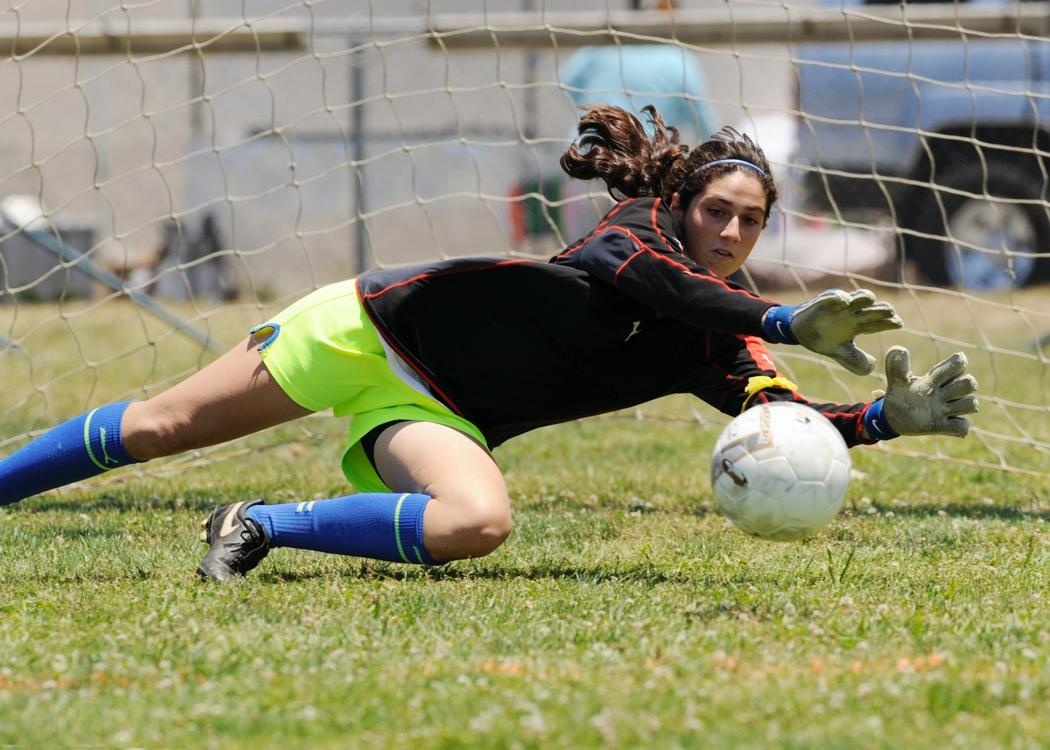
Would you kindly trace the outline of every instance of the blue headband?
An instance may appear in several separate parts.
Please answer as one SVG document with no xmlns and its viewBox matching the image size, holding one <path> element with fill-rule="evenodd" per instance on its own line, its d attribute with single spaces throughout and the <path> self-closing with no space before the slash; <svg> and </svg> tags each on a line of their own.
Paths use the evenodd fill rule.
<svg viewBox="0 0 1050 750">
<path fill-rule="evenodd" d="M 697 168 L 694 173 L 702 171 L 712 166 L 722 164 L 736 164 L 748 167 L 752 169 L 764 177 L 768 174 L 760 167 L 748 161 L 734 158 L 726 158 L 712 161 L 704 164 Z"/>
</svg>

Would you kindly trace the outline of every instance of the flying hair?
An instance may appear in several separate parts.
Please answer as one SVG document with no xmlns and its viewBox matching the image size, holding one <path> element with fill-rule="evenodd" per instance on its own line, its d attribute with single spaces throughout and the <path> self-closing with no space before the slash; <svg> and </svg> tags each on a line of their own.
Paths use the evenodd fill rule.
<svg viewBox="0 0 1050 750">
<path fill-rule="evenodd" d="M 577 127 L 578 137 L 561 158 L 560 163 L 564 171 L 571 176 L 583 180 L 602 179 L 614 198 L 654 197 L 663 194 L 666 178 L 674 164 L 682 160 L 688 152 L 688 147 L 679 143 L 679 133 L 676 128 L 667 126 L 653 105 L 645 106 L 642 111 L 651 126 L 652 135 L 648 133 L 640 120 L 622 108 L 606 105 L 594 105 L 587 108 Z"/>
<path fill-rule="evenodd" d="M 765 212 L 766 220 L 778 195 L 769 164 L 761 148 L 749 137 L 727 126 L 692 150 L 679 142 L 679 130 L 667 125 L 654 107 L 650 105 L 641 109 L 649 124 L 648 131 L 639 118 L 621 108 L 608 105 L 588 106 L 577 127 L 578 137 L 562 156 L 560 162 L 563 170 L 572 177 L 583 180 L 603 179 L 612 198 L 661 197 L 668 203 L 676 192 L 682 205 L 686 205 L 712 182 L 732 172 L 743 171 L 754 176 L 761 182 L 767 201 Z"/>
</svg>

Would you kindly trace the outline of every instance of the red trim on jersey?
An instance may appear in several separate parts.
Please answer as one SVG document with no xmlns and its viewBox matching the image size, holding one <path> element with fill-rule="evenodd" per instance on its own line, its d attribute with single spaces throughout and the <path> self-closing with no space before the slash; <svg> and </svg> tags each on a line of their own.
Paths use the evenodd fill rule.
<svg viewBox="0 0 1050 750">
<path fill-rule="evenodd" d="M 656 251 L 652 249 L 626 228 L 618 226 L 614 226 L 607 229 L 608 232 L 618 232 L 625 235 L 641 250 L 661 260 L 674 266 L 686 275 L 700 279 L 722 287 L 732 293 L 739 293 L 763 302 L 775 303 L 760 296 L 756 295 L 745 289 L 732 287 L 722 279 L 714 275 L 707 275 L 695 272 L 683 264 L 671 258 L 667 255 Z M 636 252 L 622 264 L 616 272 L 617 277 L 625 266 L 639 256 L 642 252 Z"/>
<path fill-rule="evenodd" d="M 874 444 L 875 440 L 864 441 L 863 436 L 863 415 L 872 404 L 869 404 L 861 413 L 847 412 L 829 412 L 818 410 L 824 416 L 830 420 L 834 418 L 841 418 L 854 420 L 854 433 L 857 444 Z"/>
<path fill-rule="evenodd" d="M 874 402 L 869 402 L 859 415 L 857 422 L 856 435 L 858 443 L 873 444 L 879 440 L 870 436 L 867 442 L 863 439 L 864 418 L 869 409 L 873 406 Z"/>
<path fill-rule="evenodd" d="M 377 298 L 391 290 L 410 284 L 423 279 L 454 275 L 490 269 L 503 266 L 537 262 L 527 259 L 510 259 L 480 266 L 448 270 L 440 272 L 426 272 L 395 283 L 374 292 L 361 296 L 363 300 L 371 300 Z"/>
<path fill-rule="evenodd" d="M 813 408 L 831 421 L 833 419 L 840 419 L 855 420 L 856 424 L 855 433 L 858 445 L 866 443 L 861 436 L 863 428 L 863 413 L 866 412 L 870 405 L 863 411 L 859 413 L 851 412 L 844 412 L 824 411 L 816 407 L 816 404 L 798 392 L 791 392 L 796 401 L 797 401 Z"/>
<path fill-rule="evenodd" d="M 855 436 L 858 444 L 873 444 L 873 440 L 865 441 L 862 436 L 863 428 L 863 415 L 871 405 L 869 404 L 862 413 L 824 411 L 818 408 L 816 403 L 810 400 L 802 394 L 796 391 L 789 391 L 794 401 L 811 407 L 830 421 L 834 419 L 844 419 L 855 420 Z M 755 401 L 762 399 L 763 403 L 768 402 L 768 397 L 764 389 L 756 394 Z M 836 430 L 840 427 L 836 425 Z"/>
<path fill-rule="evenodd" d="M 831 412 L 821 411 L 821 413 L 830 420 L 832 418 L 845 418 L 856 419 L 860 416 L 858 413 L 850 412 Z"/>
<path fill-rule="evenodd" d="M 561 253 L 553 257 L 553 261 L 561 260 L 573 254 L 585 245 L 603 229 L 600 224 L 599 226 L 592 230 L 591 233 L 567 248 Z"/>
<path fill-rule="evenodd" d="M 673 252 L 677 252 L 677 250 L 672 246 L 659 228 L 657 220 L 657 214 L 658 208 L 661 202 L 661 198 L 657 198 L 654 202 L 651 212 L 651 223 L 653 229 L 667 248 Z"/>
<path fill-rule="evenodd" d="M 599 223 L 596 228 L 600 228 L 606 226 L 614 216 L 615 216 L 624 208 L 636 201 L 639 198 L 628 198 L 621 202 L 607 213 Z"/>
<path fill-rule="evenodd" d="M 555 256 L 553 260 L 557 261 L 570 256 L 581 248 L 588 242 L 603 231 L 613 217 L 629 204 L 634 202 L 637 198 L 630 198 L 621 202 L 607 213 L 593 230 L 585 237 L 567 248 L 561 253 Z"/>
<path fill-rule="evenodd" d="M 433 392 L 439 395 L 444 404 L 458 415 L 465 418 L 463 412 L 445 392 L 415 364 L 411 357 L 399 348 L 388 336 L 386 332 L 373 317 L 371 312 L 364 302 L 364 298 L 358 285 L 354 285 L 363 309 L 377 332 L 388 346 L 423 380 Z"/>
<path fill-rule="evenodd" d="M 626 259 L 616 271 L 614 275 L 614 282 L 618 282 L 620 274 L 632 260 L 639 255 L 645 253 L 647 249 L 640 249 Z"/>
<path fill-rule="evenodd" d="M 761 339 L 755 336 L 750 335 L 736 334 L 736 337 L 743 342 L 748 353 L 752 359 L 761 369 L 777 373 L 777 368 L 770 352 Z"/>
<path fill-rule="evenodd" d="M 722 370 L 725 374 L 724 380 L 730 382 L 736 381 L 736 385 L 744 385 L 746 379 L 742 376 L 736 375 L 727 370 L 723 365 L 717 362 L 712 362 L 711 365 L 715 368 Z M 723 392 L 717 408 L 724 413 L 729 413 L 723 408 L 727 399 L 731 397 L 741 397 L 746 398 L 746 395 L 741 389 Z M 739 412 L 739 408 L 733 411 Z"/>
</svg>

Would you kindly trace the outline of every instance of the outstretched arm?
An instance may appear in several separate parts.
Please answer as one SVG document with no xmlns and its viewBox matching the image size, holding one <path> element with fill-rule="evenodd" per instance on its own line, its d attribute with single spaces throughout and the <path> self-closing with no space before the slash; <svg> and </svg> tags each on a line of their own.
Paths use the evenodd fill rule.
<svg viewBox="0 0 1050 750">
<path fill-rule="evenodd" d="M 977 412 L 976 380 L 965 372 L 966 358 L 960 353 L 951 356 L 920 377 L 910 372 L 908 351 L 901 347 L 891 347 L 886 356 L 888 387 L 886 394 L 872 402 L 846 404 L 812 401 L 800 393 L 795 385 L 779 374 L 767 349 L 753 336 L 712 336 L 712 362 L 702 381 L 697 383 L 693 393 L 727 415 L 735 416 L 754 404 L 775 401 L 794 401 L 808 405 L 829 419 L 850 447 L 893 438 L 899 435 L 942 434 L 964 437 L 970 426 L 964 415 Z"/>
<path fill-rule="evenodd" d="M 888 439 L 903 435 L 939 434 L 964 438 L 968 433 L 970 425 L 965 415 L 979 412 L 979 402 L 976 395 L 977 383 L 973 375 L 966 372 L 967 360 L 964 353 L 958 352 L 938 363 L 922 376 L 915 375 L 910 368 L 910 353 L 905 347 L 894 346 L 887 351 L 885 361 L 887 389 L 884 395 L 875 401 L 865 414 L 865 430 L 876 439 Z"/>
<path fill-rule="evenodd" d="M 728 416 L 734 417 L 756 404 L 777 401 L 793 401 L 807 405 L 824 415 L 840 433 L 848 447 L 876 441 L 864 432 L 864 415 L 871 404 L 864 402 L 846 404 L 813 401 L 800 393 L 796 385 L 779 373 L 771 355 L 762 341 L 755 337 L 743 336 L 711 335 L 711 361 L 702 378 L 692 390 L 694 394 Z"/>
<path fill-rule="evenodd" d="M 677 239 L 673 219 L 657 197 L 623 201 L 606 216 L 593 233 L 554 258 L 552 262 L 577 267 L 657 311 L 701 328 L 719 332 L 759 336 L 771 343 L 799 344 L 817 353 L 829 356 L 855 374 L 867 374 L 874 368 L 874 358 L 860 350 L 853 341 L 859 335 L 900 328 L 903 324 L 889 303 L 877 301 L 872 291 L 860 290 L 851 293 L 831 289 L 797 306 L 782 306 L 718 276 L 687 257 Z"/>
<path fill-rule="evenodd" d="M 762 336 L 761 320 L 765 311 L 778 304 L 713 273 L 690 259 L 682 250 L 672 218 L 658 197 L 624 200 L 611 210 L 592 234 L 571 246 L 554 258 L 552 262 L 580 269 L 597 279 L 615 287 L 627 296 L 660 313 L 697 327 L 720 332 Z"/>
<path fill-rule="evenodd" d="M 799 305 L 771 307 L 763 316 L 763 329 L 766 339 L 774 343 L 799 344 L 812 351 L 830 357 L 854 374 L 865 375 L 874 369 L 875 359 L 855 345 L 855 336 L 902 328 L 903 322 L 889 303 L 876 301 L 875 294 L 865 288 L 849 293 L 832 288 Z"/>
</svg>

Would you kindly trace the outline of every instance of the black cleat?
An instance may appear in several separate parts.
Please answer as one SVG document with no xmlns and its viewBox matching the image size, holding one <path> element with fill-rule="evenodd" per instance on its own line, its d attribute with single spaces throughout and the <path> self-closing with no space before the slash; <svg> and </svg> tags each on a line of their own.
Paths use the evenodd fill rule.
<svg viewBox="0 0 1050 750">
<path fill-rule="evenodd" d="M 205 530 L 200 537 L 211 547 L 198 566 L 197 572 L 201 577 L 221 581 L 227 581 L 243 575 L 258 565 L 269 551 L 269 541 L 263 528 L 254 520 L 246 516 L 246 511 L 254 505 L 261 504 L 262 500 L 235 503 L 216 509 L 202 524 Z"/>
</svg>

